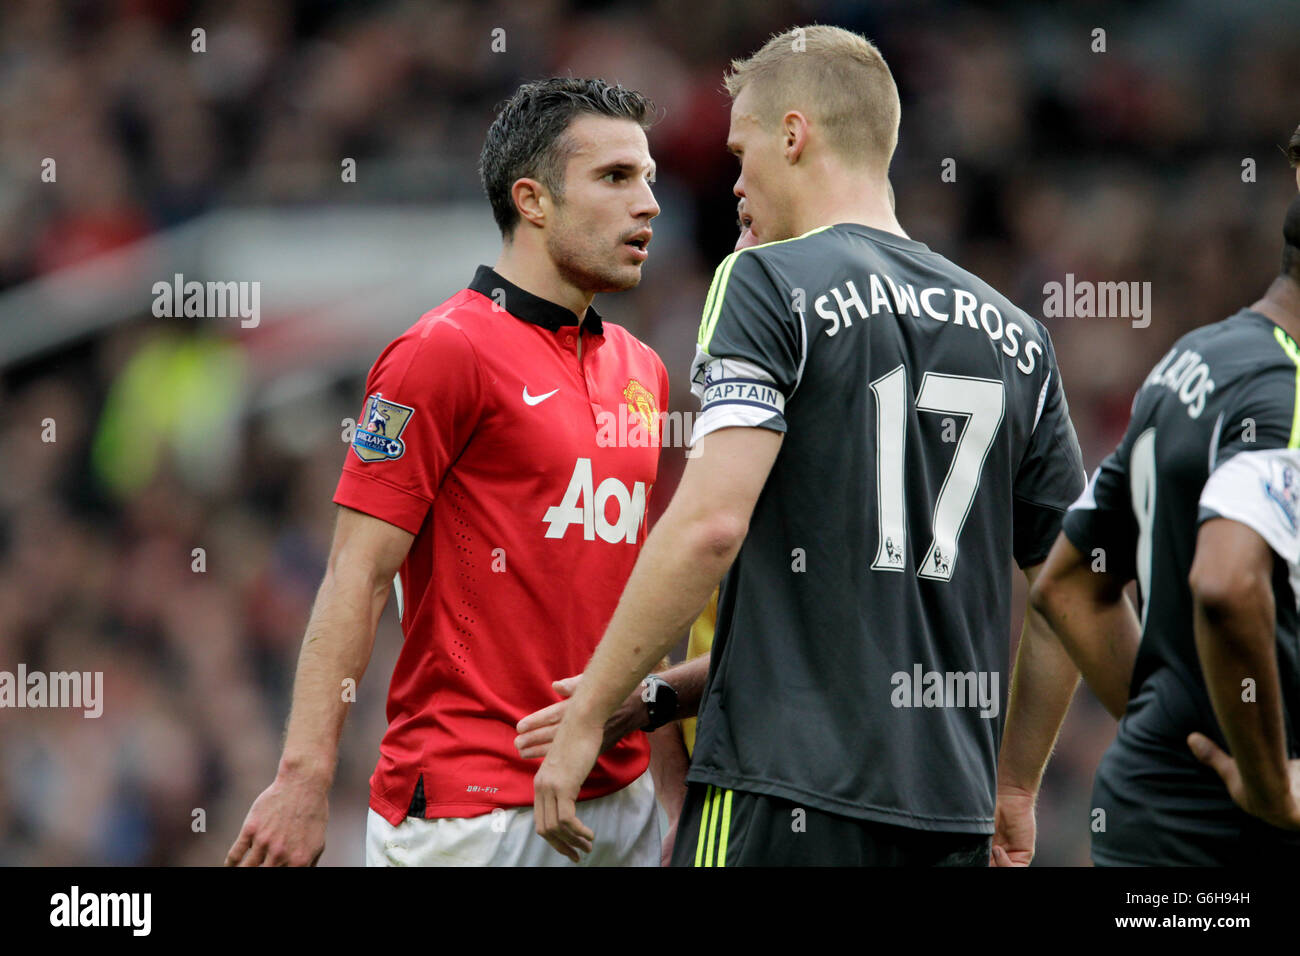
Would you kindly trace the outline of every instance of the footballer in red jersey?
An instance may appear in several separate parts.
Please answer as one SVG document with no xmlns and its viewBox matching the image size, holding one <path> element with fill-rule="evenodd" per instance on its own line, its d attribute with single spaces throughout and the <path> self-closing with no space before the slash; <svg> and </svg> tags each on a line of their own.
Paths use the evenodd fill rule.
<svg viewBox="0 0 1300 956">
<path fill-rule="evenodd" d="M 646 505 L 657 471 L 659 449 L 648 438 L 667 393 L 666 371 L 651 349 L 589 308 L 579 329 L 573 312 L 526 292 L 484 265 L 466 289 L 430 312 L 382 354 L 370 375 L 364 420 L 375 419 L 373 429 L 359 429 L 334 498 L 337 504 L 378 517 L 417 536 L 397 576 L 397 598 L 405 640 L 390 687 L 387 730 L 372 785 L 371 808 L 397 826 L 415 803 L 416 816 L 464 817 L 531 803 L 534 765 L 520 757 L 513 744 L 518 719 L 552 700 L 554 674 L 583 669 L 646 535 Z M 606 754 L 584 787 L 583 798 L 602 796 L 632 782 L 646 769 L 648 746 L 637 733 Z M 625 448 L 602 440 L 601 430 L 634 403 L 645 404 L 644 441 Z"/>
<path fill-rule="evenodd" d="M 659 412 L 668 405 L 668 378 L 658 355 L 623 329 L 605 322 L 590 305 L 593 295 L 636 286 L 658 208 L 651 191 L 654 169 L 644 133 L 652 107 L 640 94 L 596 80 L 554 79 L 522 86 L 494 121 L 483 150 L 480 173 L 505 243 L 495 267 L 481 266 L 469 286 L 426 314 L 382 353 L 368 376 L 365 402 L 334 499 L 341 506 L 330 559 L 300 657 L 285 747 L 276 780 L 255 802 L 226 862 L 240 865 L 313 863 L 323 849 L 328 795 L 346 708 L 338 688 L 348 677 L 359 681 L 370 655 L 377 621 L 392 592 L 405 640 L 388 690 L 387 729 L 371 784 L 366 860 L 370 865 L 565 864 L 532 836 L 533 764 L 513 747 L 518 720 L 555 700 L 554 675 L 581 672 L 608 622 L 647 533 L 646 514 L 659 460 Z M 658 865 L 660 837 L 646 734 L 634 733 L 603 755 L 580 790 L 583 811 L 603 816 L 606 826 L 584 863 Z"/>
</svg>

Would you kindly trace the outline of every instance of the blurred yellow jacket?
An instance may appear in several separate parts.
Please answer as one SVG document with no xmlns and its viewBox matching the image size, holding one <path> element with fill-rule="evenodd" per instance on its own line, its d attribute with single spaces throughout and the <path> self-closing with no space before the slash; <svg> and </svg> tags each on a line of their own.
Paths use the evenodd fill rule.
<svg viewBox="0 0 1300 956">
<path fill-rule="evenodd" d="M 714 639 L 719 591 L 715 588 L 707 606 L 692 625 L 688 641 L 687 659 L 692 659 L 710 651 Z M 681 727 L 684 740 L 688 753 L 692 753 L 696 734 L 696 718 L 688 718 L 681 721 Z"/>
</svg>

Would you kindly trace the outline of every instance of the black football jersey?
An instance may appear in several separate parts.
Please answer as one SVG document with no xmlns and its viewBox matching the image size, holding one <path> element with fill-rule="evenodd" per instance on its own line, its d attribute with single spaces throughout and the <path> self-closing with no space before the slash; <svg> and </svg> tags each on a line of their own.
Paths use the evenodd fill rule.
<svg viewBox="0 0 1300 956">
<path fill-rule="evenodd" d="M 734 253 L 717 268 L 704 311 L 691 384 L 702 405 L 693 440 L 722 427 L 763 427 L 786 433 L 738 556 L 723 582 L 710 673 L 689 780 L 780 796 L 834 813 L 922 829 L 989 834 L 993 828 L 996 764 L 1007 686 L 1013 557 L 1023 568 L 1042 562 L 1086 478 L 1047 330 L 988 285 L 916 241 L 857 224 L 841 224 Z"/>
<path fill-rule="evenodd" d="M 1093 565 L 1137 582 L 1142 630 L 1126 712 L 1097 772 L 1092 805 L 1092 851 L 1095 862 L 1110 865 L 1222 865 L 1255 862 L 1282 852 L 1300 863 L 1300 837 L 1266 825 L 1236 808 L 1216 773 L 1198 762 L 1186 745 L 1187 734 L 1199 730 L 1227 749 L 1209 698 L 1194 641 L 1192 596 L 1188 582 L 1200 523 L 1216 516 L 1234 519 L 1253 527 L 1275 550 L 1274 584 L 1279 658 L 1291 758 L 1297 757 L 1294 718 L 1300 705 L 1295 574 L 1300 548 L 1297 526 L 1300 487 L 1300 408 L 1296 400 L 1300 374 L 1300 350 L 1284 331 L 1258 312 L 1245 311 L 1182 336 L 1148 375 L 1135 397 L 1130 424 L 1120 445 L 1102 463 L 1064 521 L 1065 534 Z"/>
</svg>

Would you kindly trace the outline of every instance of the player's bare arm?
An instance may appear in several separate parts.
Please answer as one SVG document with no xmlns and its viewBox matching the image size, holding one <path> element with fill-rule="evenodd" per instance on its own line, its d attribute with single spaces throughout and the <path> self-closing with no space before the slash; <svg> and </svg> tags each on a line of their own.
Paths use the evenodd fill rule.
<svg viewBox="0 0 1300 956">
<path fill-rule="evenodd" d="M 1044 617 L 1093 691 L 1110 713 L 1118 719 L 1123 715 L 1129 696 L 1129 688 L 1141 632 L 1136 612 L 1124 592 L 1127 581 L 1112 573 L 1093 569 L 1092 562 L 1061 533 L 1030 590 L 1030 605 Z"/>
<path fill-rule="evenodd" d="M 559 724 L 583 675 L 576 675 L 553 682 L 552 686 L 562 699 L 521 719 L 516 728 L 519 733 L 514 744 L 522 757 L 541 760 L 547 755 Z M 697 716 L 708 674 L 710 655 L 706 653 L 680 664 L 660 670 L 659 674 L 677 693 L 677 720 Z M 650 721 L 647 706 L 638 685 L 606 722 L 601 750 L 602 754 L 629 733 L 646 727 Z"/>
<path fill-rule="evenodd" d="M 415 536 L 380 519 L 340 507 L 327 567 L 310 617 L 298 663 L 284 749 L 275 780 L 255 801 L 225 862 L 233 866 L 313 865 L 323 851 L 328 813 L 328 793 L 334 776 L 339 740 L 348 709 L 341 690 L 345 678 L 360 682 L 369 662 L 378 621 L 387 602 L 392 581 Z"/>
<path fill-rule="evenodd" d="M 688 463 L 675 496 L 647 540 L 607 630 L 572 699 L 548 755 L 534 780 L 536 830 L 558 852 L 576 861 L 580 850 L 589 850 L 593 833 L 576 817 L 575 804 L 580 787 L 598 756 L 606 721 L 697 616 L 741 547 L 753 509 L 781 446 L 783 434 L 766 429 L 730 427 L 709 434 L 696 443 L 701 453 Z"/>
<path fill-rule="evenodd" d="M 1231 757 L 1206 736 L 1195 732 L 1187 740 L 1196 756 L 1219 773 L 1235 803 L 1274 826 L 1300 830 L 1300 761 L 1287 762 L 1285 725 L 1275 643 L 1277 639 L 1273 580 L 1274 553 L 1266 540 L 1247 525 L 1221 517 L 1206 521 L 1198 532 L 1196 555 L 1189 578 L 1195 604 L 1195 642 L 1213 707 L 1231 751 Z M 1243 687 L 1253 681 L 1255 696 L 1243 700 Z"/>
<path fill-rule="evenodd" d="M 651 747 L 649 768 L 655 785 L 657 799 L 667 817 L 667 827 L 661 843 L 661 866 L 669 866 L 681 816 L 687 793 L 686 775 L 689 769 L 690 758 L 679 722 L 673 721 L 649 733 Z"/>
<path fill-rule="evenodd" d="M 1007 718 L 999 755 L 997 797 L 991 865 L 999 866 L 1028 866 L 1033 857 L 1036 831 L 1034 809 L 1043 774 L 1079 682 L 1079 671 L 1042 616 L 1031 606 L 1027 606 L 1009 691 Z M 1023 570 L 1032 588 L 1042 568 L 1041 564 Z"/>
</svg>

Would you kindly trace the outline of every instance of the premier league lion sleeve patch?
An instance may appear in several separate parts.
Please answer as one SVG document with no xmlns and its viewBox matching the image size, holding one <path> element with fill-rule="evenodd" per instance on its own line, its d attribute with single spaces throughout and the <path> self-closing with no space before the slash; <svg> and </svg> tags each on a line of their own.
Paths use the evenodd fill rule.
<svg viewBox="0 0 1300 956">
<path fill-rule="evenodd" d="M 334 500 L 339 505 L 371 515 L 415 534 L 419 532 L 449 468 L 453 467 L 477 425 L 483 407 L 482 380 L 475 353 L 462 331 L 454 324 L 433 315 L 423 319 L 385 349 L 367 377 L 364 402 L 353 429 Z"/>
<path fill-rule="evenodd" d="M 401 437 L 415 410 L 411 407 L 386 399 L 378 392 L 368 397 L 364 406 L 362 419 L 355 432 L 351 448 L 364 463 L 398 459 L 402 457 L 406 449 Z"/>
</svg>

